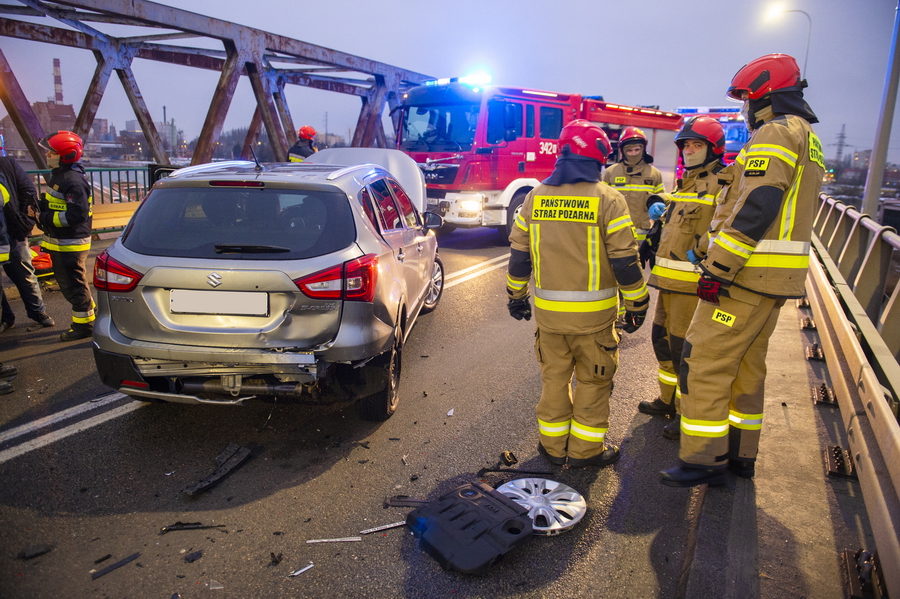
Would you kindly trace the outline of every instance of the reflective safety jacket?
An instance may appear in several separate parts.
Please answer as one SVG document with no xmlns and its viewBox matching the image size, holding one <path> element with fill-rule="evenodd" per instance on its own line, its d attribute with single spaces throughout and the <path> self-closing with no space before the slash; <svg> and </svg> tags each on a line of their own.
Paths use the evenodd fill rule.
<svg viewBox="0 0 900 599">
<path fill-rule="evenodd" d="M 527 296 L 529 280 L 534 277 L 534 303 L 537 326 L 542 330 L 558 334 L 592 334 L 612 326 L 617 314 L 619 289 L 627 310 L 639 312 L 647 309 L 649 297 L 638 262 L 637 245 L 632 229 L 633 225 L 623 196 L 605 184 L 598 182 L 579 182 L 557 186 L 541 184 L 528 194 L 510 235 L 511 252 L 507 282 L 509 296 L 514 300 Z"/>
<path fill-rule="evenodd" d="M 699 241 L 706 236 L 716 208 L 716 198 L 722 186 L 718 174 L 725 166 L 717 160 L 705 165 L 685 171 L 685 177 L 678 182 L 678 188 L 673 194 L 662 194 L 668 206 L 662 221 L 662 228 L 659 247 L 656 254 L 655 263 L 648 281 L 648 285 L 668 291 L 692 295 L 696 294 L 700 270 L 687 259 L 687 250 L 693 250 L 696 254 Z"/>
<path fill-rule="evenodd" d="M 613 187 L 625 197 L 630 215 L 637 230 L 636 236 L 639 242 L 646 238 L 647 230 L 652 226 L 648 214 L 647 200 L 650 195 L 664 192 L 661 172 L 655 167 L 642 161 L 638 165 L 632 166 L 622 162 L 616 163 L 604 171 L 602 181 Z"/>
<path fill-rule="evenodd" d="M 39 201 L 39 226 L 45 232 L 40 246 L 50 251 L 71 252 L 86 251 L 90 249 L 92 228 L 92 199 L 91 188 L 85 175 L 85 170 L 80 163 L 62 165 L 52 170 L 48 188 Z"/>
<path fill-rule="evenodd" d="M 312 140 L 300 139 L 288 150 L 288 162 L 303 162 L 305 158 L 306 158 L 319 151 Z"/>
<path fill-rule="evenodd" d="M 0 213 L 0 264 L 9 261 L 10 249 L 10 240 L 4 211 L 2 208 L 9 200 L 9 194 L 5 186 L 0 185 Z"/>
<path fill-rule="evenodd" d="M 824 161 L 821 143 L 806 120 L 793 114 L 767 118 L 763 125 L 753 133 L 742 152 L 743 168 L 739 179 L 732 184 L 738 187 L 736 204 L 710 245 L 709 252 L 700 267 L 712 277 L 769 297 L 797 298 L 804 294 L 808 267 L 812 226 L 824 172 Z"/>
<path fill-rule="evenodd" d="M 702 260 L 708 254 L 710 244 L 733 210 L 737 200 L 737 185 L 733 185 L 734 181 L 740 179 L 743 166 L 744 151 L 742 150 L 738 155 L 735 162 L 727 166 L 719 172 L 717 176 L 719 183 L 722 187 L 717 195 L 715 210 L 707 234 L 701 237 L 695 250 L 695 254 Z"/>
</svg>

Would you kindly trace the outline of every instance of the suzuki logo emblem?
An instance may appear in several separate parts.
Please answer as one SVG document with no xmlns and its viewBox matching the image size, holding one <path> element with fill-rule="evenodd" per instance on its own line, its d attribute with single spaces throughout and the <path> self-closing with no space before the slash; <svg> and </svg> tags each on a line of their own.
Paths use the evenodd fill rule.
<svg viewBox="0 0 900 599">
<path fill-rule="evenodd" d="M 222 277 L 217 273 L 214 272 L 207 276 L 207 282 L 211 287 L 215 288 L 222 284 Z"/>
</svg>

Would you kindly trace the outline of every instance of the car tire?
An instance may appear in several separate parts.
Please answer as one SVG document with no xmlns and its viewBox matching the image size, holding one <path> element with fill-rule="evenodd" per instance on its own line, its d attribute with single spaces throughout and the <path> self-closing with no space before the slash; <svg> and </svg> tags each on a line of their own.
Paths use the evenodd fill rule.
<svg viewBox="0 0 900 599">
<path fill-rule="evenodd" d="M 429 286 L 426 294 L 421 312 L 426 313 L 433 311 L 437 306 L 442 296 L 444 284 L 444 268 L 440 256 L 436 254 L 435 255 L 431 278 L 428 284 Z"/>
<path fill-rule="evenodd" d="M 512 199 L 507 209 L 507 221 L 506 226 L 498 228 L 498 233 L 503 243 L 508 244 L 510 235 L 515 225 L 515 220 L 519 213 L 529 191 L 521 190 Z"/>
<path fill-rule="evenodd" d="M 380 391 L 359 400 L 356 405 L 359 417 L 363 420 L 370 421 L 385 421 L 393 415 L 399 402 L 399 396 L 398 392 L 401 367 L 402 345 L 402 332 L 399 325 L 395 332 L 395 339 L 390 351 L 384 353 L 371 361 L 365 368 L 370 370 L 369 374 L 382 380 L 384 386 Z"/>
</svg>

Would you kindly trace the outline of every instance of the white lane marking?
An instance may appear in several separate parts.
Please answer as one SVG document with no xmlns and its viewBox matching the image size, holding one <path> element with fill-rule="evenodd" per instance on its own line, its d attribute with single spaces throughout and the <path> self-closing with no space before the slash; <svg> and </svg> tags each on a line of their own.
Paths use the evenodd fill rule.
<svg viewBox="0 0 900 599">
<path fill-rule="evenodd" d="M 478 270 L 497 262 L 508 261 L 510 254 L 506 254 L 477 264 L 446 275 L 444 279 L 450 279 L 464 275 L 472 271 Z"/>
<path fill-rule="evenodd" d="M 0 443 L 4 443 L 19 436 L 36 431 L 56 423 L 76 416 L 80 414 L 106 405 L 120 400 L 126 397 L 124 394 L 116 392 L 99 400 L 86 402 L 77 406 L 58 412 L 0 433 Z"/>
<path fill-rule="evenodd" d="M 141 408 L 149 404 L 135 401 L 77 423 L 70 426 L 26 442 L 12 448 L 0 452 L 0 464 L 34 450 L 50 444 L 69 436 L 83 431 Z"/>
<path fill-rule="evenodd" d="M 12 448 L 0 452 L 0 464 L 36 449 L 40 448 L 71 435 L 78 433 L 133 411 L 148 404 L 135 401 L 133 403 L 124 405 L 65 428 L 24 443 Z M 4 432 L 0 436 L 0 443 L 40 429 L 82 413 L 120 400 L 126 396 L 120 393 L 115 393 L 96 402 L 88 402 Z M 506 254 L 446 275 L 444 289 L 449 288 L 497 269 L 506 267 L 510 255 Z M 450 282 L 446 282 L 449 279 L 455 279 Z"/>
<path fill-rule="evenodd" d="M 509 255 L 504 255 L 499 257 L 459 271 L 450 274 L 445 277 L 445 281 L 444 288 L 445 290 L 454 286 L 490 272 L 507 266 Z M 448 283 L 448 279 L 454 279 Z"/>
</svg>

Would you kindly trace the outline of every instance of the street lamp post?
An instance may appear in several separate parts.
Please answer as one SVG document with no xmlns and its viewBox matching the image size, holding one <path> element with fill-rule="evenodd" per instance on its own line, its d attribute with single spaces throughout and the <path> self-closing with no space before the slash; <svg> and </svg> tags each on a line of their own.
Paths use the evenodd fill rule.
<svg viewBox="0 0 900 599">
<path fill-rule="evenodd" d="M 806 50 L 803 69 L 801 75 L 802 78 L 805 78 L 806 69 L 808 60 L 809 48 L 811 36 L 811 32 L 812 22 L 811 16 L 806 12 L 802 10 L 786 10 L 782 12 L 789 13 L 793 12 L 797 13 L 801 13 L 807 17 L 808 21 L 808 33 L 806 46 Z"/>
</svg>

